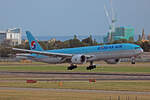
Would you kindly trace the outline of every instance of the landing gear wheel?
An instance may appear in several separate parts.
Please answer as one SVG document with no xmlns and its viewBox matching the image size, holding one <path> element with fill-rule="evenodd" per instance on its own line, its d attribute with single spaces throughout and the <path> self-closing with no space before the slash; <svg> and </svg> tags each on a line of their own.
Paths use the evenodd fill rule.
<svg viewBox="0 0 150 100">
<path fill-rule="evenodd" d="M 92 65 L 91 67 L 91 65 L 85 69 L 90 70 L 97 68 L 96 67 L 96 65 Z"/>
<path fill-rule="evenodd" d="M 96 65 L 93 65 L 93 68 L 96 68 Z"/>
<path fill-rule="evenodd" d="M 90 66 L 85 69 L 90 70 L 91 70 Z"/>
<path fill-rule="evenodd" d="M 135 57 L 132 57 L 131 60 L 131 64 L 135 64 Z"/>
<path fill-rule="evenodd" d="M 72 70 L 73 68 L 71 66 L 66 69 L 68 70 Z"/>
<path fill-rule="evenodd" d="M 76 65 L 72 65 L 68 67 L 67 70 L 72 70 L 78 67 Z"/>
<path fill-rule="evenodd" d="M 131 64 L 135 64 L 135 62 L 131 62 Z"/>
<path fill-rule="evenodd" d="M 96 67 L 96 65 L 93 65 L 93 60 L 91 63 L 90 61 L 90 66 L 89 66 L 85 69 L 90 70 L 97 68 Z"/>
</svg>

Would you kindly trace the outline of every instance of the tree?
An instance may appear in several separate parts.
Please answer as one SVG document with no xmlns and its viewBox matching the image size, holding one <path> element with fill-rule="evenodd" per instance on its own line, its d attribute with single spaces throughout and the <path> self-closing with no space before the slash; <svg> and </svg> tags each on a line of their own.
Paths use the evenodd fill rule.
<svg viewBox="0 0 150 100">
<path fill-rule="evenodd" d="M 129 40 L 130 42 L 134 42 L 134 38 L 132 37 L 130 37 Z"/>
<path fill-rule="evenodd" d="M 9 57 L 10 55 L 11 53 L 12 55 L 12 49 L 9 47 L 8 47 L 4 46 L 6 47 L 2 46 L 0 48 L 0 57 Z"/>
<path fill-rule="evenodd" d="M 58 49 L 65 48 L 64 45 L 65 44 L 61 41 L 56 41 L 54 44 L 54 49 Z"/>
<path fill-rule="evenodd" d="M 93 45 L 93 42 L 91 34 L 89 37 L 82 40 L 82 42 L 89 45 Z"/>
<path fill-rule="evenodd" d="M 77 36 L 75 34 L 73 39 L 76 40 L 77 38 Z"/>
<path fill-rule="evenodd" d="M 40 41 L 38 42 L 43 49 L 46 50 L 48 49 L 48 45 L 47 47 L 46 43 L 47 45 L 46 41 Z"/>
<path fill-rule="evenodd" d="M 146 41 L 145 42 L 139 41 L 137 42 L 136 43 L 136 44 L 141 46 L 145 53 L 146 52 L 150 52 L 150 42 Z"/>
<path fill-rule="evenodd" d="M 74 47 L 78 47 L 82 46 L 82 42 L 78 39 L 76 38 L 72 39 L 69 40 L 70 48 Z"/>
<path fill-rule="evenodd" d="M 93 45 L 98 45 L 97 40 L 96 42 L 96 38 L 95 40 L 94 38 Z"/>
</svg>

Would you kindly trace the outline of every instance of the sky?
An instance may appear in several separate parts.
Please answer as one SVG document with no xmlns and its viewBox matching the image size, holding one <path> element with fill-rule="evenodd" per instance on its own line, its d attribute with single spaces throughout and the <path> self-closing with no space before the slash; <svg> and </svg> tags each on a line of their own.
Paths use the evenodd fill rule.
<svg viewBox="0 0 150 100">
<path fill-rule="evenodd" d="M 49 35 L 54 36 L 69 36 L 74 34 L 79 35 L 104 35 L 108 32 L 109 26 L 104 10 L 104 4 L 110 12 L 110 0 L 0 0 L 0 30 L 6 30 L 7 28 L 11 28 L 18 27 L 22 28 L 24 35 L 26 30 L 32 31 L 34 35 L 41 36 L 45 36 Z M 150 5 L 150 0 L 112 0 L 113 2 L 113 7 L 117 16 L 117 19 L 116 26 L 130 26 L 134 28 L 135 28 L 135 34 L 140 34 L 143 28 L 145 29 L 145 34 L 150 34 L 150 8 L 149 3 Z"/>
</svg>

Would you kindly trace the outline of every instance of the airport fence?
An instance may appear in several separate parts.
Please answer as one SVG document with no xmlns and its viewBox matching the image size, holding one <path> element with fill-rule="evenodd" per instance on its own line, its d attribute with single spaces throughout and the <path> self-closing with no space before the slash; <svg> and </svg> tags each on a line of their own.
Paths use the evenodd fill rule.
<svg viewBox="0 0 150 100">
<path fill-rule="evenodd" d="M 148 97 L 144 96 L 105 96 L 103 97 L 102 97 L 99 99 L 96 100 L 150 100 Z"/>
</svg>

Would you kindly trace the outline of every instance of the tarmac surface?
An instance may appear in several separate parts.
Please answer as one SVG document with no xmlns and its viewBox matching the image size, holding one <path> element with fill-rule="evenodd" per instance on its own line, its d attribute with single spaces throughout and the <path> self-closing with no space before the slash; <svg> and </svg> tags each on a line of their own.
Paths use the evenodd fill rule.
<svg viewBox="0 0 150 100">
<path fill-rule="evenodd" d="M 106 80 L 140 80 L 150 80 L 150 74 L 134 73 L 111 73 L 93 72 L 81 72 L 83 73 L 77 72 L 34 72 L 16 71 L 0 71 L 0 76 L 8 77 L 4 79 L 0 79 L 0 82 L 5 81 L 25 81 L 26 79 L 35 78 L 35 80 L 40 81 L 89 81 L 89 79 L 96 79 L 97 81 Z M 70 89 L 63 89 L 45 88 L 23 88 L 5 87 L 0 87 L 0 90 L 20 90 L 43 91 L 47 91 L 64 92 L 73 92 L 94 93 L 100 93 L 123 94 L 133 94 L 137 95 L 140 94 L 146 95 L 150 95 L 150 92 L 145 92 L 127 91 L 114 91 L 96 90 L 88 90 Z M 20 78 L 22 80 L 14 79 L 16 78 Z"/>
<path fill-rule="evenodd" d="M 84 72 L 85 73 L 75 72 L 28 72 L 12 71 L 0 71 L 0 75 L 9 75 L 14 76 L 19 78 L 23 77 L 34 78 L 40 78 L 36 80 L 39 81 L 88 81 L 89 79 L 104 80 L 150 80 L 150 74 L 126 74 L 122 73 L 124 74 L 118 73 L 93 73 L 95 72 L 90 73 Z M 0 81 L 4 81 L 5 80 L 0 80 Z"/>
<path fill-rule="evenodd" d="M 82 92 L 86 93 L 84 92 L 97 93 L 104 93 L 119 94 L 136 94 L 136 95 L 140 94 L 141 96 L 141 94 L 146 95 L 150 95 L 150 92 L 142 92 L 128 91 L 112 91 L 98 90 L 86 90 L 72 89 L 61 89 L 47 88 L 20 88 L 6 87 L 0 87 L 0 90 L 25 90 L 40 91 L 48 91 L 63 92 Z"/>
<path fill-rule="evenodd" d="M 87 73 L 89 72 L 30 72 L 16 71 L 0 71 L 0 73 L 6 73 L 10 74 L 8 73 L 13 74 L 62 74 L 71 75 L 69 74 L 74 75 L 112 75 L 119 76 L 117 75 L 126 76 L 150 76 L 150 74 L 142 74 L 136 73 L 138 74 L 129 73 L 131 74 L 127 73 L 105 73 L 91 72 Z"/>
</svg>

